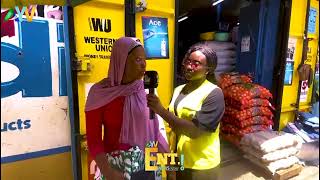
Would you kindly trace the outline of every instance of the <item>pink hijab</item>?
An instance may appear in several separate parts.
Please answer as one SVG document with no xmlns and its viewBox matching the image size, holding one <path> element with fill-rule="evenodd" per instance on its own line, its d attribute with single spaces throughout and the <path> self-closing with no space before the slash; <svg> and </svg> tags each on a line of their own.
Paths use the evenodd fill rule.
<svg viewBox="0 0 320 180">
<path fill-rule="evenodd" d="M 123 86 L 121 83 L 128 55 L 131 50 L 138 46 L 142 46 L 139 40 L 131 37 L 123 37 L 114 42 L 111 55 L 109 68 L 108 77 L 93 85 L 89 92 L 86 104 L 85 111 L 90 111 L 101 107 L 109 103 L 118 97 L 125 96 L 122 126 L 120 136 L 120 143 L 129 144 L 132 146 L 138 146 L 143 151 L 148 141 L 158 141 L 158 147 L 160 152 L 168 152 L 169 150 L 167 142 L 161 134 L 159 128 L 159 123 L 157 118 L 153 120 L 149 120 L 149 109 L 147 105 L 146 93 L 145 93 L 143 80 L 137 80 L 132 83 Z"/>
</svg>

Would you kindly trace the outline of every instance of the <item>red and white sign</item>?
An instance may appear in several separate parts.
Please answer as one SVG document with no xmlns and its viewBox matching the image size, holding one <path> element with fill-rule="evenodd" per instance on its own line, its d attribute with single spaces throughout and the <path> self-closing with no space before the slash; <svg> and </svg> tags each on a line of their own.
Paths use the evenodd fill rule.
<svg viewBox="0 0 320 180">
<path fill-rule="evenodd" d="M 306 81 L 302 81 L 301 88 L 300 98 L 300 102 L 307 102 L 308 90 L 308 80 L 304 80 Z"/>
</svg>

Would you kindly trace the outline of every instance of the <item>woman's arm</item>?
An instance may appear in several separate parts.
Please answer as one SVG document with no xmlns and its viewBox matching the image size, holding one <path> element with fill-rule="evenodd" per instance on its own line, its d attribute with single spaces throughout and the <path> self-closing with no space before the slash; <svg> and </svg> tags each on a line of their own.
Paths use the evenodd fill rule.
<svg viewBox="0 0 320 180">
<path fill-rule="evenodd" d="M 192 121 L 180 118 L 175 115 L 167 110 L 162 106 L 160 101 L 158 97 L 154 95 L 147 95 L 148 101 L 148 105 L 153 111 L 161 116 L 165 120 L 166 120 L 176 133 L 181 133 L 186 135 L 191 138 L 196 138 L 205 132 L 214 132 L 218 126 L 219 122 L 222 117 L 224 112 L 225 106 L 224 98 L 221 89 L 217 88 L 218 89 L 213 90 L 204 101 L 202 105 L 201 110 L 196 112 L 196 115 Z"/>
<path fill-rule="evenodd" d="M 176 116 L 172 113 L 165 109 L 162 105 L 159 99 L 156 95 L 150 94 L 147 95 L 148 103 L 148 107 L 152 109 L 155 113 L 160 115 L 172 128 L 176 133 L 181 133 L 186 135 L 190 137 L 191 138 L 195 138 L 199 136 L 203 133 L 203 131 L 197 127 L 195 125 L 192 121 L 187 121 L 189 120 L 182 119 Z"/>
<path fill-rule="evenodd" d="M 104 146 L 102 138 L 102 124 L 103 126 L 102 120 L 103 108 L 98 108 L 98 109 L 86 112 L 86 122 L 87 142 L 90 155 L 94 158 L 102 174 L 106 177 L 112 177 L 112 179 L 123 179 L 123 175 L 124 174 L 119 171 L 115 170 L 109 165 L 107 157 L 105 152 L 104 151 Z"/>
<path fill-rule="evenodd" d="M 180 118 L 176 116 L 172 113 L 164 108 L 161 108 L 157 113 L 155 110 L 155 113 L 159 114 L 172 128 L 177 134 L 184 134 L 191 138 L 196 138 L 200 136 L 204 131 L 199 128 L 191 121 Z M 151 106 L 150 108 L 152 109 Z"/>
<path fill-rule="evenodd" d="M 124 180 L 124 176 L 123 173 L 115 169 L 114 169 L 109 165 L 108 160 L 105 153 L 101 153 L 97 155 L 95 159 L 98 166 L 102 174 L 106 177 L 108 177 L 105 179 L 109 179 L 110 178 L 116 180 Z"/>
</svg>

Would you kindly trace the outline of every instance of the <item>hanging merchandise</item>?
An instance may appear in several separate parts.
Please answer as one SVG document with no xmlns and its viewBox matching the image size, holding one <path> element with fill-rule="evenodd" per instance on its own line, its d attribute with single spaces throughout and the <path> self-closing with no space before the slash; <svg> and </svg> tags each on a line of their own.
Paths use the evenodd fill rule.
<svg viewBox="0 0 320 180">
<path fill-rule="evenodd" d="M 300 103 L 307 102 L 308 93 L 309 87 L 311 84 L 313 80 L 313 71 L 311 67 L 311 65 L 307 64 L 302 64 L 298 67 L 299 79 L 301 80 L 300 95 L 300 100 L 298 101 L 302 102 Z"/>
</svg>

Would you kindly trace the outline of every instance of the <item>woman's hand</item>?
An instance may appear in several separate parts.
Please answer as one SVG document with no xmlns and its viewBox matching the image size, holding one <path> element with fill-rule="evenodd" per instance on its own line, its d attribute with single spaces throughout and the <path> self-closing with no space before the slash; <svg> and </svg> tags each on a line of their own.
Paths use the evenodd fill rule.
<svg viewBox="0 0 320 180">
<path fill-rule="evenodd" d="M 162 105 L 159 99 L 156 95 L 152 94 L 147 94 L 147 102 L 148 100 L 147 104 L 150 109 L 157 114 L 158 114 L 162 111 L 166 109 L 162 106 Z"/>
<path fill-rule="evenodd" d="M 124 180 L 124 175 L 121 171 L 114 169 L 110 167 L 106 169 L 104 173 L 103 171 L 103 174 L 106 178 L 106 180 Z"/>
<path fill-rule="evenodd" d="M 167 180 L 176 180 L 176 172 L 174 171 L 167 171 Z"/>
<path fill-rule="evenodd" d="M 105 154 L 106 153 L 101 153 L 96 156 L 96 162 L 100 170 L 100 171 L 105 178 L 106 176 L 106 180 L 124 180 L 124 176 L 123 172 L 120 171 L 112 168 L 108 163 L 108 160 Z"/>
</svg>

